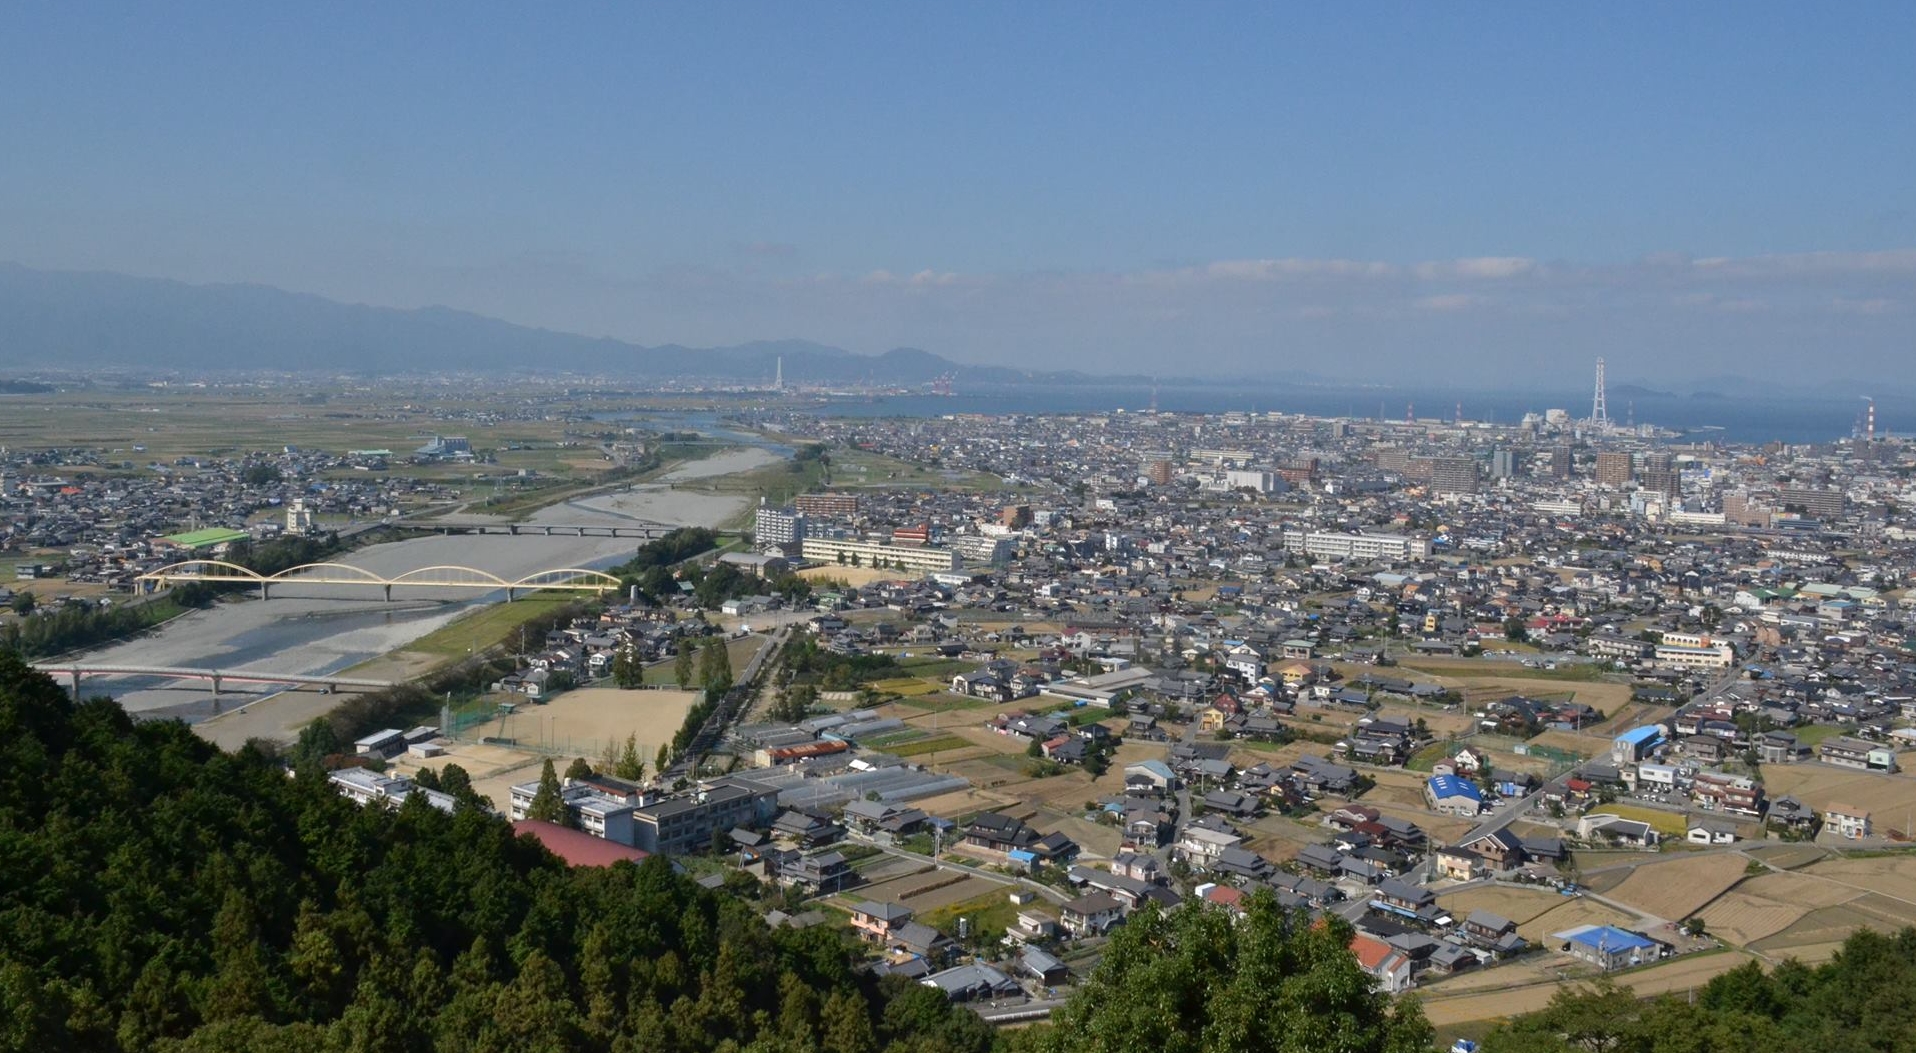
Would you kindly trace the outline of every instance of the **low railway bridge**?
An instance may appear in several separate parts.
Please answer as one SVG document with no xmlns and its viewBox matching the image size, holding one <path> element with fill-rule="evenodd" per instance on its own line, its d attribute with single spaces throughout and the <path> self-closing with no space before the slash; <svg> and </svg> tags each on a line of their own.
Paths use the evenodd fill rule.
<svg viewBox="0 0 1916 1053">
<path fill-rule="evenodd" d="M 257 670 L 62 662 L 36 662 L 32 667 L 51 676 L 69 679 L 75 700 L 79 698 L 82 680 L 88 676 L 144 676 L 210 682 L 212 693 L 217 697 L 226 683 L 259 683 L 293 687 L 316 686 L 328 691 L 344 688 L 375 690 L 394 686 L 395 682 L 326 674 L 288 674 Z"/>
<path fill-rule="evenodd" d="M 410 520 L 404 524 L 408 529 L 433 531 L 445 534 L 467 534 L 497 536 L 563 536 L 625 538 L 656 541 L 678 528 L 666 525 L 637 520 L 626 523 L 504 523 L 490 520 L 445 518 L 429 520 Z"/>
</svg>

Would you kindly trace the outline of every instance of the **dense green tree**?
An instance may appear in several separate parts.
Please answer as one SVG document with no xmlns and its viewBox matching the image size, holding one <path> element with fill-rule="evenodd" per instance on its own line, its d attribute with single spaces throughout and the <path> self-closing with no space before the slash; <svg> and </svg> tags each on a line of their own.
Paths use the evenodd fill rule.
<svg viewBox="0 0 1916 1053">
<path fill-rule="evenodd" d="M 1382 1052 L 1428 1050 L 1433 1033 L 1415 1005 L 1393 1007 L 1347 949 L 1349 930 L 1340 920 L 1313 923 L 1306 913 L 1284 911 L 1267 892 L 1248 899 L 1243 915 L 1203 906 L 1166 915 L 1151 907 L 1136 913 L 1114 935 L 1103 958 L 1085 984 L 1057 1014 L 1054 1025 L 1033 1028 L 1023 1047 L 1036 1053 L 1141 1050 L 1169 1053 L 1305 1053 L 1327 1049 Z"/>
<path fill-rule="evenodd" d="M 540 821 L 563 824 L 568 817 L 562 793 L 561 785 L 552 760 L 548 757 L 543 763 L 538 789 L 526 812 L 527 818 Z"/>
<path fill-rule="evenodd" d="M 646 768 L 635 734 L 629 734 L 618 753 L 611 772 L 616 778 L 635 782 L 643 780 Z"/>
<path fill-rule="evenodd" d="M 619 648 L 615 654 L 611 669 L 611 676 L 615 685 L 622 689 L 634 689 L 642 686 L 644 679 L 644 666 L 633 647 L 628 645 Z"/>
<path fill-rule="evenodd" d="M 570 780 L 590 779 L 594 776 L 595 772 L 590 762 L 582 757 L 577 757 L 571 761 L 564 773 L 564 778 Z"/>
<path fill-rule="evenodd" d="M 674 665 L 674 681 L 682 688 L 690 688 L 696 683 L 697 669 L 696 663 L 699 649 L 696 641 L 689 638 L 682 638 L 679 643 Z"/>
<path fill-rule="evenodd" d="M 711 696 L 721 695 L 731 688 L 734 676 L 728 649 L 723 642 L 714 640 L 701 650 L 699 678 L 700 686 Z"/>
</svg>

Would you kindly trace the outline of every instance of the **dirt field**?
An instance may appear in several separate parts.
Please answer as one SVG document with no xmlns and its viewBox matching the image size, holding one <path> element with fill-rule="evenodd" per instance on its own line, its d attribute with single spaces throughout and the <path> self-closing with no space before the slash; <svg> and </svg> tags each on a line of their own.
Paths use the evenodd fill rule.
<svg viewBox="0 0 1916 1053">
<path fill-rule="evenodd" d="M 1900 828 L 1911 824 L 1911 816 L 1916 813 L 1916 779 L 1906 774 L 1893 775 L 1844 769 L 1813 763 L 1783 765 L 1764 765 L 1763 771 L 1766 793 L 1771 799 L 1789 795 L 1820 811 L 1833 804 L 1842 804 L 1869 810 L 1879 826 Z"/>
<path fill-rule="evenodd" d="M 590 759 L 601 757 L 608 742 L 622 742 L 630 735 L 637 735 L 641 756 L 647 758 L 678 731 L 699 693 L 673 690 L 622 690 L 614 688 L 587 688 L 558 694 L 550 703 L 522 705 L 500 723 L 482 725 L 487 735 L 540 745 Z"/>
<path fill-rule="evenodd" d="M 1460 920 L 1472 910 L 1485 910 L 1505 917 L 1522 925 L 1549 911 L 1564 905 L 1565 898 L 1553 890 L 1522 889 L 1497 886 L 1481 886 L 1449 894 L 1440 894 L 1439 903 L 1455 917 Z"/>
<path fill-rule="evenodd" d="M 797 571 L 798 576 L 809 581 L 843 581 L 854 588 L 878 581 L 896 580 L 901 572 L 873 568 L 830 565 Z"/>
<path fill-rule="evenodd" d="M 484 736 L 518 740 L 529 745 L 549 744 L 561 752 L 554 764 L 561 769 L 573 755 L 597 763 L 609 742 L 623 743 L 627 735 L 637 735 L 640 754 L 650 766 L 655 750 L 678 730 L 698 693 L 669 690 L 626 691 L 608 688 L 589 688 L 563 693 L 548 704 L 521 704 L 502 724 L 494 720 L 469 729 L 469 738 Z M 477 791 L 489 797 L 503 814 L 510 806 L 510 786 L 538 778 L 546 753 L 468 741 L 449 744 L 446 756 L 423 761 L 403 755 L 393 762 L 395 770 L 409 774 L 423 767 L 439 768 L 453 762 L 468 770 Z"/>
<path fill-rule="evenodd" d="M 1651 916 L 1670 921 L 1680 921 L 1701 909 L 1743 879 L 1749 861 L 1737 853 L 1716 853 L 1641 865 L 1623 882 L 1607 893 L 1608 897 Z"/>
<path fill-rule="evenodd" d="M 1545 1008 L 1562 983 L 1551 976 L 1525 985 L 1489 991 L 1473 992 L 1447 997 L 1441 988 L 1430 988 L 1423 992 L 1425 1013 L 1432 1023 L 1439 1028 L 1472 1022 L 1499 1020 Z M 1743 964 L 1748 958 L 1739 952 L 1685 956 L 1647 969 L 1629 972 L 1618 979 L 1643 997 L 1699 988 L 1711 979 Z"/>
</svg>

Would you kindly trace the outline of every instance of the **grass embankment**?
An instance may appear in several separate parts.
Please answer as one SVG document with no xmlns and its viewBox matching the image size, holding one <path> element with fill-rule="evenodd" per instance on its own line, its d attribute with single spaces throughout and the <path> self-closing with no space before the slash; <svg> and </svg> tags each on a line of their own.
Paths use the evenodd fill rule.
<svg viewBox="0 0 1916 1053">
<path fill-rule="evenodd" d="M 531 620 L 578 602 L 577 598 L 557 593 L 536 593 L 507 603 L 492 604 L 454 621 L 406 646 L 405 650 L 451 659 L 460 659 L 502 645 L 516 645 L 518 631 Z M 544 641 L 527 640 L 527 646 Z"/>
</svg>

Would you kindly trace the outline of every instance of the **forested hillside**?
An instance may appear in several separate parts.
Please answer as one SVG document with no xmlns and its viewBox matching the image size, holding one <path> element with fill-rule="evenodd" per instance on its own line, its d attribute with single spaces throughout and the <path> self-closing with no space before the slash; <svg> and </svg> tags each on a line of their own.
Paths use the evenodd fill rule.
<svg viewBox="0 0 1916 1053">
<path fill-rule="evenodd" d="M 579 1050 L 684 1053 L 977 1053 L 1009 1047 L 1024 1053 L 1206 1053 L 1337 1050 L 1406 1053 L 1429 1048 L 1431 1030 L 1416 1006 L 1378 994 L 1345 947 L 1346 932 L 1252 897 L 1242 918 L 1218 910 L 1144 911 L 1114 934 L 1098 967 L 1052 1023 L 1001 1036 L 932 989 L 894 978 L 879 984 L 855 969 L 859 954 L 841 928 L 769 930 L 751 899 L 702 889 L 660 861 L 574 871 L 485 812 L 439 813 L 416 799 L 397 812 L 357 807 L 332 791 L 316 768 L 288 777 L 277 759 L 255 750 L 225 755 L 177 722 L 134 723 L 110 700 L 74 703 L 51 681 L 0 650 L 0 1053 L 59 1051 L 442 1053 Z M 1734 1053 L 1916 1050 L 1916 929 L 1891 936 L 1860 932 L 1825 966 L 1742 967 L 1686 997 L 1639 1002 L 1623 987 L 1567 989 L 1546 1011 L 1518 1019 L 1486 1037 L 1485 1053 Z"/>
<path fill-rule="evenodd" d="M 504 821 L 475 811 L 449 816 L 416 802 L 396 813 L 359 808 L 331 791 L 316 770 L 289 779 L 272 759 L 252 751 L 225 755 L 176 722 L 133 723 L 109 700 L 74 704 L 49 680 L 0 652 L 0 1053 L 78 1050 L 277 1051 L 778 1051 L 985 1051 L 997 1038 L 973 1015 L 948 1008 L 939 993 L 914 984 L 876 985 L 853 971 L 854 951 L 834 929 L 770 931 L 745 901 L 699 888 L 660 861 L 571 871 L 529 840 L 515 840 Z"/>
</svg>

